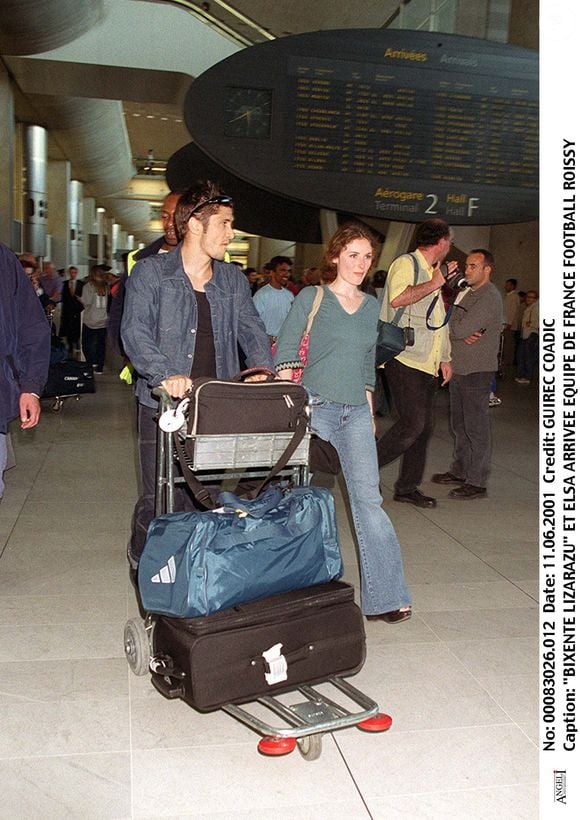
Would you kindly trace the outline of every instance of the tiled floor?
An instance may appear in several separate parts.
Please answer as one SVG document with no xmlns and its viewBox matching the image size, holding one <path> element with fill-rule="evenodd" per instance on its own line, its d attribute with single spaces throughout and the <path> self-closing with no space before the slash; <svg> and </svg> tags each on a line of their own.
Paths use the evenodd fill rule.
<svg viewBox="0 0 580 820">
<path fill-rule="evenodd" d="M 18 467 L 6 474 L 7 491 L 0 507 L 0 818 L 36 818 L 272 818 L 457 818 L 531 818 L 537 815 L 537 561 L 537 405 L 535 391 L 506 380 L 498 385 L 504 404 L 492 410 L 494 438 L 493 473 L 487 499 L 468 502 L 447 500 L 446 489 L 424 482 L 423 489 L 439 498 L 438 508 L 425 511 L 390 501 L 396 467 L 383 470 L 385 504 L 398 531 L 414 602 L 414 618 L 402 625 L 369 624 L 367 664 L 353 681 L 394 717 L 390 732 L 370 736 L 351 728 L 325 737 L 321 759 L 308 763 L 297 754 L 274 760 L 257 755 L 255 734 L 222 712 L 201 716 L 179 701 L 165 701 L 145 679 L 130 674 L 123 655 L 123 626 L 128 614 L 136 614 L 133 593 L 127 579 L 125 545 L 136 489 L 132 395 L 112 374 L 99 377 L 97 395 L 69 402 L 55 415 L 46 401 L 41 426 L 31 434 L 14 433 Z M 447 392 L 438 397 L 438 422 L 426 473 L 448 469 L 451 443 L 447 423 Z M 356 582 L 356 559 L 339 483 L 335 485 L 348 580 Z"/>
</svg>

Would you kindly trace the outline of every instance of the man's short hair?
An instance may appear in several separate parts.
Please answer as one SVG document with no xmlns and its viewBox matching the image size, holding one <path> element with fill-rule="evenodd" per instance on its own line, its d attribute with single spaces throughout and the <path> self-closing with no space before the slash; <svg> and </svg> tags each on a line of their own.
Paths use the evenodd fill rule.
<svg viewBox="0 0 580 820">
<path fill-rule="evenodd" d="M 418 247 L 428 247 L 436 245 L 441 239 L 450 237 L 450 229 L 448 224 L 442 219 L 431 219 L 420 224 L 417 230 L 416 241 Z"/>
<path fill-rule="evenodd" d="M 514 291 L 517 286 L 517 279 L 515 278 L 508 278 L 507 280 L 506 278 L 506 283 L 513 285 Z"/>
<path fill-rule="evenodd" d="M 481 248 L 477 248 L 470 251 L 471 254 L 481 254 L 484 258 L 484 265 L 488 266 L 493 269 L 495 263 L 493 255 L 489 250 Z"/>
<path fill-rule="evenodd" d="M 194 210 L 205 201 L 221 196 L 225 196 L 223 189 L 216 183 L 210 180 L 198 180 L 195 185 L 189 188 L 182 193 L 176 206 L 174 220 L 178 237 L 181 241 L 186 233 L 189 220 Z M 195 215 L 202 223 L 206 231 L 209 218 L 218 211 L 221 205 L 217 203 L 201 208 Z"/>
<path fill-rule="evenodd" d="M 269 266 L 272 271 L 279 265 L 283 264 L 287 264 L 291 267 L 293 263 L 291 259 L 287 256 L 277 255 L 270 260 Z"/>
</svg>

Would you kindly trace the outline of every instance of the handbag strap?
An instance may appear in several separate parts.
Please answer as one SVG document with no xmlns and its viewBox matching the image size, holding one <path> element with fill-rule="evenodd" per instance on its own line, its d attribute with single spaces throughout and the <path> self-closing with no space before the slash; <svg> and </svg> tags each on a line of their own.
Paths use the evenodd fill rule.
<svg viewBox="0 0 580 820">
<path fill-rule="evenodd" d="M 407 254 L 412 258 L 413 262 L 414 269 L 413 282 L 413 286 L 417 286 L 419 271 L 419 266 L 417 258 L 414 254 Z M 397 309 L 390 324 L 397 326 L 407 306 L 402 306 Z"/>
<path fill-rule="evenodd" d="M 313 302 L 312 306 L 308 315 L 307 320 L 306 327 L 303 336 L 307 336 L 310 332 L 312 327 L 313 321 L 322 301 L 324 295 L 324 291 L 321 285 L 316 285 L 316 293 Z"/>
</svg>

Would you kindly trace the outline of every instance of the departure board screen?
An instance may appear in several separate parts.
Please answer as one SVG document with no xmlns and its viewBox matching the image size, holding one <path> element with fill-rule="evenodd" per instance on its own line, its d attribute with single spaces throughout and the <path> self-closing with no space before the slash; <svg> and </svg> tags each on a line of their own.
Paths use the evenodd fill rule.
<svg viewBox="0 0 580 820">
<path fill-rule="evenodd" d="M 185 117 L 195 142 L 216 161 L 253 184 L 308 204 L 365 215 L 404 221 L 418 221 L 438 215 L 455 224 L 488 224 L 536 219 L 538 203 L 538 60 L 535 52 L 471 38 L 404 31 L 351 30 L 300 35 L 251 48 L 220 63 L 194 82 L 187 98 Z"/>
</svg>

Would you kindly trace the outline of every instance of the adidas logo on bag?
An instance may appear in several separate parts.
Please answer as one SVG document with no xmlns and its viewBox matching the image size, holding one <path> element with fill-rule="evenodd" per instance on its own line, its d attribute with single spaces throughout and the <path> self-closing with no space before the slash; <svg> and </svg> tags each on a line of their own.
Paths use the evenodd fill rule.
<svg viewBox="0 0 580 820">
<path fill-rule="evenodd" d="M 170 584 L 175 583 L 176 577 L 176 568 L 174 556 L 172 556 L 168 561 L 166 565 L 160 569 L 158 573 L 151 577 L 151 583 Z"/>
</svg>

